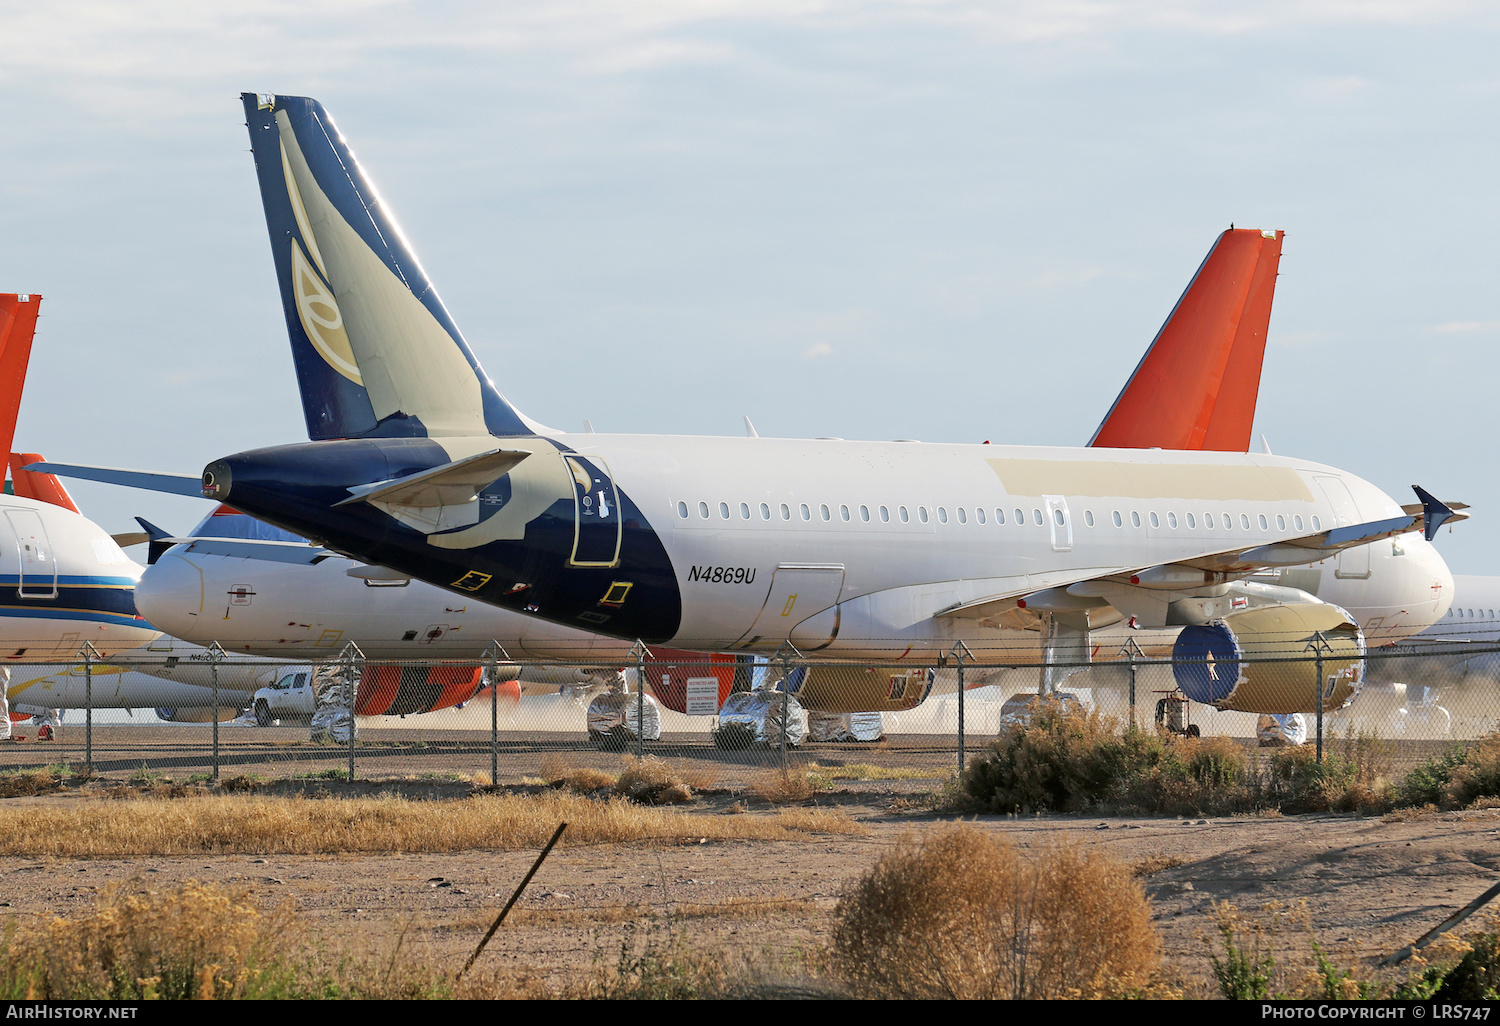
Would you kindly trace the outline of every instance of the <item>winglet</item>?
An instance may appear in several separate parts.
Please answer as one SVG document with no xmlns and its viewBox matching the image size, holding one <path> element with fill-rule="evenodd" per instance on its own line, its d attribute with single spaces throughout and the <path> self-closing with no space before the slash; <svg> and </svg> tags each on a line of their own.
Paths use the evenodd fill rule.
<svg viewBox="0 0 1500 1026">
<path fill-rule="evenodd" d="M 148 537 L 148 548 L 147 565 L 153 565 L 163 553 L 173 546 L 176 542 L 170 541 L 171 534 L 141 517 L 134 518 Z"/>
<path fill-rule="evenodd" d="M 1424 516 L 1424 535 L 1427 541 L 1432 541 L 1441 525 L 1456 516 L 1456 511 L 1433 496 L 1419 486 L 1412 485 L 1413 490 L 1421 502 Z"/>
<path fill-rule="evenodd" d="M 1089 443 L 1096 447 L 1149 448 L 1248 452 L 1283 236 L 1283 232 L 1231 228 L 1219 237 Z"/>
</svg>

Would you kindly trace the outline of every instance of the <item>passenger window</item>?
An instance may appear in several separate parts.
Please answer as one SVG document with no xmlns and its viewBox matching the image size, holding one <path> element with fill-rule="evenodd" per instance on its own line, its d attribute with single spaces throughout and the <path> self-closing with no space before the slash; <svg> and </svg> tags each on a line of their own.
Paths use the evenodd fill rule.
<svg viewBox="0 0 1500 1026">
<path fill-rule="evenodd" d="M 798 506 L 802 521 L 810 521 L 810 510 L 808 504 L 803 503 Z"/>
<path fill-rule="evenodd" d="M 925 506 L 920 506 L 918 509 L 918 514 L 920 522 L 927 523 L 929 519 L 928 511 Z"/>
<path fill-rule="evenodd" d="M 1278 514 L 1276 520 L 1278 531 L 1284 531 L 1286 528 L 1286 521 L 1284 515 Z"/>
<path fill-rule="evenodd" d="M 739 507 L 741 519 L 749 520 L 751 515 L 748 503 L 741 502 Z"/>
<path fill-rule="evenodd" d="M 1133 528 L 1141 528 L 1141 519 L 1138 511 L 1131 511 L 1131 520 Z"/>
<path fill-rule="evenodd" d="M 1313 515 L 1311 519 L 1312 530 L 1316 532 L 1321 530 L 1320 519 L 1317 515 Z"/>
<path fill-rule="evenodd" d="M 1123 526 L 1123 520 L 1120 511 L 1116 510 L 1112 512 L 1112 521 L 1115 527 L 1119 528 Z"/>
<path fill-rule="evenodd" d="M 1222 518 L 1223 528 L 1226 530 L 1231 530 L 1233 525 L 1230 515 L 1227 512 L 1222 514 Z"/>
<path fill-rule="evenodd" d="M 1261 530 L 1265 531 L 1269 529 L 1269 521 L 1264 513 L 1258 515 L 1258 525 Z"/>
<path fill-rule="evenodd" d="M 862 522 L 869 522 L 870 516 L 869 510 L 867 506 L 862 504 L 859 508 Z"/>
<path fill-rule="evenodd" d="M 841 518 L 844 522 L 848 522 L 851 519 L 849 507 L 846 505 L 840 504 L 840 510 Z"/>
<path fill-rule="evenodd" d="M 699 504 L 700 517 L 706 520 L 709 516 L 709 508 L 707 503 L 701 500 Z"/>
<path fill-rule="evenodd" d="M 1056 526 L 1065 526 L 1065 521 L 1064 514 L 1060 508 L 1053 508 L 1053 518 Z"/>
<path fill-rule="evenodd" d="M 1087 527 L 1093 527 L 1095 523 L 1094 516 L 1091 510 L 1085 510 L 1085 522 Z"/>
<path fill-rule="evenodd" d="M 1004 525 L 1006 522 L 1006 517 L 1003 508 L 997 508 L 995 510 L 995 522 L 999 525 Z"/>
<path fill-rule="evenodd" d="M 1294 528 L 1299 532 L 1303 530 L 1303 521 L 1300 515 L 1295 515 L 1293 519 Z"/>
<path fill-rule="evenodd" d="M 1250 522 L 1247 514 L 1241 513 L 1240 518 L 1241 526 L 1243 530 L 1250 530 Z"/>
<path fill-rule="evenodd" d="M 967 515 L 964 507 L 958 507 L 956 511 L 958 522 L 964 525 L 967 521 Z"/>
<path fill-rule="evenodd" d="M 882 522 L 889 522 L 889 514 L 888 507 L 883 505 L 879 507 L 879 514 Z"/>
<path fill-rule="evenodd" d="M 831 518 L 830 510 L 827 504 L 820 504 L 820 515 L 822 520 L 826 522 L 830 520 Z"/>
<path fill-rule="evenodd" d="M 906 523 L 909 522 L 909 514 L 907 508 L 901 505 L 898 509 L 898 514 L 902 523 Z"/>
<path fill-rule="evenodd" d="M 981 507 L 976 507 L 976 516 L 978 523 L 982 525 L 986 523 L 986 515 L 984 509 Z"/>
<path fill-rule="evenodd" d="M 948 522 L 948 516 L 945 507 L 941 506 L 937 508 L 937 513 L 939 522 L 945 524 Z"/>
<path fill-rule="evenodd" d="M 726 520 L 730 518 L 730 510 L 727 502 L 720 502 L 719 506 L 721 518 Z"/>
<path fill-rule="evenodd" d="M 1196 529 L 1196 522 L 1195 515 L 1189 511 L 1186 515 L 1186 521 L 1188 529 Z"/>
<path fill-rule="evenodd" d="M 1174 512 L 1169 511 L 1167 518 L 1169 528 L 1176 529 L 1178 525 L 1177 516 Z"/>
<path fill-rule="evenodd" d="M 688 517 L 688 511 L 687 504 L 683 501 L 679 501 L 677 504 L 677 508 L 679 517 L 685 519 Z"/>
<path fill-rule="evenodd" d="M 789 507 L 785 502 L 780 505 L 780 510 L 781 518 L 785 521 L 790 520 L 790 511 Z"/>
<path fill-rule="evenodd" d="M 770 510 L 768 504 L 762 502 L 759 507 L 761 518 L 764 520 L 770 520 Z"/>
<path fill-rule="evenodd" d="M 1159 528 L 1160 522 L 1157 512 L 1151 511 L 1149 514 L 1149 520 L 1150 524 L 1153 529 Z"/>
</svg>

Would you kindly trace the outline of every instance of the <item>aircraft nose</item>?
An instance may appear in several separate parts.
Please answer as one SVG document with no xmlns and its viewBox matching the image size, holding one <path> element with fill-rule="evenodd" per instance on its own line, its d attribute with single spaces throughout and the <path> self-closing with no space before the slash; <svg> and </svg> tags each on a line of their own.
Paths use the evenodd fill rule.
<svg viewBox="0 0 1500 1026">
<path fill-rule="evenodd" d="M 169 550 L 145 570 L 135 589 L 137 611 L 158 629 L 184 640 L 195 641 L 204 604 L 202 576 L 198 568 L 174 550 Z"/>
</svg>

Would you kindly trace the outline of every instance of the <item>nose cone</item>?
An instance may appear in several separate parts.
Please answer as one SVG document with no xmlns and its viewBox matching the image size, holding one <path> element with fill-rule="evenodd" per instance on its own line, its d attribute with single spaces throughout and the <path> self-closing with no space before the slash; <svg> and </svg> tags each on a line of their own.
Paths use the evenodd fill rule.
<svg viewBox="0 0 1500 1026">
<path fill-rule="evenodd" d="M 202 575 L 198 568 L 172 549 L 145 570 L 136 586 L 135 597 L 137 609 L 152 625 L 170 635 L 188 641 L 199 641 L 204 600 Z"/>
</svg>

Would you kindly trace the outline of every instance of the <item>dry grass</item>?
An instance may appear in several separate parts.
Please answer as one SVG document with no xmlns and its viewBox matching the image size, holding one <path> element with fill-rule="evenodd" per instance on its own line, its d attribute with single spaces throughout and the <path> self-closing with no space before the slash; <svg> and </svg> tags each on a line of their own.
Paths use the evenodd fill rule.
<svg viewBox="0 0 1500 1026">
<path fill-rule="evenodd" d="M 1023 857 L 1013 846 L 968 826 L 935 830 L 921 840 L 907 837 L 847 891 L 837 908 L 832 958 L 856 996 L 888 999 L 1038 999 L 1123 997 L 1150 986 L 1159 964 L 1160 943 L 1142 887 L 1125 866 L 1101 854 L 1063 847 Z"/>
<path fill-rule="evenodd" d="M 804 802 L 811 798 L 815 790 L 813 784 L 806 773 L 792 772 L 785 774 L 773 771 L 767 771 L 758 778 L 751 788 L 751 793 L 760 800 L 773 804 L 788 804 Z"/>
<path fill-rule="evenodd" d="M 888 767 L 865 763 L 852 763 L 840 765 L 825 766 L 813 761 L 803 768 L 815 787 L 839 780 L 884 780 L 943 779 L 952 773 L 951 768 L 911 767 Z"/>
<path fill-rule="evenodd" d="M 602 801 L 564 793 L 533 796 L 485 795 L 454 801 L 413 801 L 391 798 L 344 799 L 208 795 L 165 801 L 147 799 L 80 803 L 72 807 L 0 809 L 0 855 L 92 857 L 216 853 L 301 854 L 349 852 L 441 852 L 478 849 L 541 847 L 561 820 L 570 823 L 562 844 L 684 838 L 784 840 L 811 833 L 863 834 L 866 830 L 841 811 L 829 809 L 789 809 L 770 814 L 718 816 L 644 807 L 622 799 Z"/>
<path fill-rule="evenodd" d="M 668 901 L 646 905 L 637 903 L 550 909 L 518 906 L 506 920 L 509 925 L 578 925 L 593 926 L 660 919 L 675 921 L 706 919 L 752 920 L 791 913 L 808 913 L 816 910 L 816 902 L 800 897 L 770 897 L 764 898 L 732 897 L 726 900 L 707 903 Z M 488 911 L 465 924 L 481 934 L 494 917 Z"/>
</svg>

